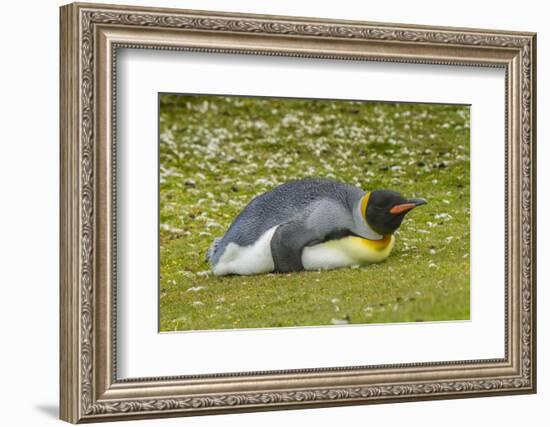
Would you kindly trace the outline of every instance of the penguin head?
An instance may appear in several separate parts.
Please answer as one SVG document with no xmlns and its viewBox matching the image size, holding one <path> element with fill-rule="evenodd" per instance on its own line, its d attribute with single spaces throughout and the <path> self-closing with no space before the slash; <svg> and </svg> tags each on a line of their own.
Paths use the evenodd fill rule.
<svg viewBox="0 0 550 427">
<path fill-rule="evenodd" d="M 418 198 L 407 199 L 395 191 L 382 189 L 373 191 L 369 193 L 365 211 L 365 218 L 369 226 L 376 232 L 381 235 L 387 235 L 392 234 L 398 229 L 402 222 L 406 213 L 418 206 L 426 204 L 426 200 Z"/>
</svg>

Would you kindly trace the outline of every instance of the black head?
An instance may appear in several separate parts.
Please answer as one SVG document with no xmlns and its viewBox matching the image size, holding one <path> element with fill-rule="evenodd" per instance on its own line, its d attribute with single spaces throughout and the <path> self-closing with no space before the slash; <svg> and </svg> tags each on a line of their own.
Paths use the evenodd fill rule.
<svg viewBox="0 0 550 427">
<path fill-rule="evenodd" d="M 368 224 L 373 230 L 379 234 L 384 235 L 392 234 L 398 229 L 402 222 L 406 213 L 410 211 L 416 207 L 428 203 L 423 199 L 406 199 L 400 193 L 390 190 L 376 190 L 370 193 L 365 213 L 365 217 Z"/>
</svg>

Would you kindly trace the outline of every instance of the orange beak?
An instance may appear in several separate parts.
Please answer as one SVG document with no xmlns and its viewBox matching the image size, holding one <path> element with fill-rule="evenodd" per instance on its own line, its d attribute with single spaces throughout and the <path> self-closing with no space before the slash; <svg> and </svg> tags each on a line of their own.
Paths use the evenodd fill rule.
<svg viewBox="0 0 550 427">
<path fill-rule="evenodd" d="M 402 204 L 396 205 L 390 209 L 390 213 L 393 214 L 400 214 L 408 211 L 416 207 L 416 205 L 412 203 L 404 203 L 406 204 Z"/>
<path fill-rule="evenodd" d="M 392 207 L 389 212 L 395 215 L 404 213 L 409 211 L 416 207 L 427 203 L 427 201 L 423 199 L 410 199 L 405 203 L 399 204 Z"/>
</svg>

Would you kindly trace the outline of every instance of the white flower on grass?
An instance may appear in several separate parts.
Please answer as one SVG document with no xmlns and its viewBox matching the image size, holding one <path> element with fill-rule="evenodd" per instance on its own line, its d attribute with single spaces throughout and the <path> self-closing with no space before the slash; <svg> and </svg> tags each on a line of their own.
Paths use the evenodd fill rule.
<svg viewBox="0 0 550 427">
<path fill-rule="evenodd" d="M 255 185 L 273 185 L 273 183 L 269 180 L 265 178 L 260 178 L 255 181 Z"/>
<path fill-rule="evenodd" d="M 258 121 L 253 122 L 253 127 L 256 129 L 264 129 L 268 127 L 267 123 L 261 120 L 256 120 Z"/>
<path fill-rule="evenodd" d="M 160 226 L 161 230 L 173 233 L 182 233 L 183 231 L 183 230 L 165 223 L 162 223 Z"/>
<path fill-rule="evenodd" d="M 183 270 L 179 271 L 179 273 L 186 277 L 194 277 L 195 275 L 194 273 L 189 271 L 188 271 Z"/>
<path fill-rule="evenodd" d="M 207 228 L 215 228 L 222 227 L 221 224 L 211 221 L 213 222 L 208 222 L 206 225 Z"/>
<path fill-rule="evenodd" d="M 289 113 L 290 114 L 286 114 L 281 121 L 282 125 L 285 127 L 289 126 L 291 124 L 297 123 L 299 120 L 297 116 L 293 114 Z"/>
<path fill-rule="evenodd" d="M 205 287 L 203 286 L 194 286 L 189 288 L 188 287 L 187 292 L 195 292 L 199 291 L 203 289 L 205 289 Z"/>
</svg>

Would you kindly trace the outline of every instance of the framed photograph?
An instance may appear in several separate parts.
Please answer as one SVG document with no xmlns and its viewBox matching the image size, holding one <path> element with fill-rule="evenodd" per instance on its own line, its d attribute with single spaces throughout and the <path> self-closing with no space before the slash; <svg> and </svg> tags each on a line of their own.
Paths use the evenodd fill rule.
<svg viewBox="0 0 550 427">
<path fill-rule="evenodd" d="M 74 3 L 61 8 L 61 81 L 60 85 L 61 191 L 60 375 L 62 419 L 73 423 L 100 421 L 529 393 L 536 392 L 536 259 L 535 106 L 536 38 L 534 33 L 392 24 Z"/>
</svg>

